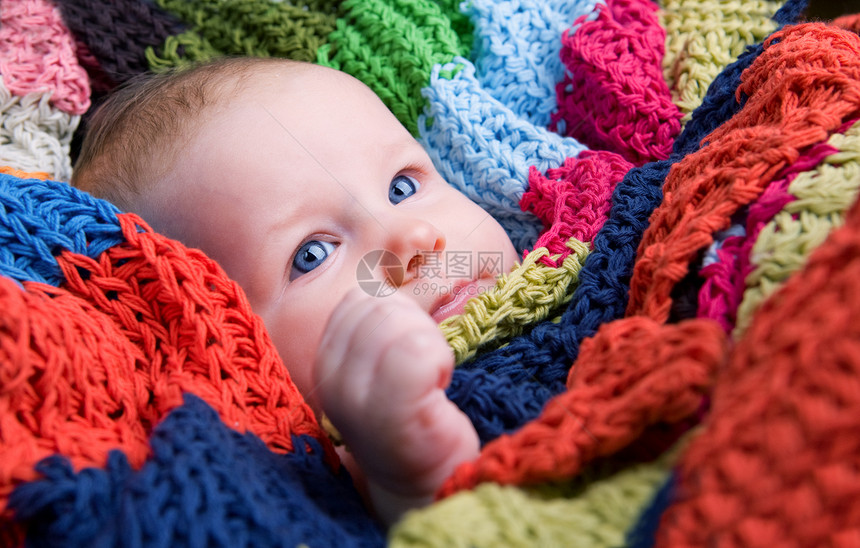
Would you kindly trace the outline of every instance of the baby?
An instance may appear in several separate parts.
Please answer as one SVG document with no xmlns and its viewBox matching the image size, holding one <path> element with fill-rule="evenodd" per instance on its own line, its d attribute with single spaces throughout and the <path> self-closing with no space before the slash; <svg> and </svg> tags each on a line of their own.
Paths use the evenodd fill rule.
<svg viewBox="0 0 860 548">
<path fill-rule="evenodd" d="M 254 311 L 261 317 L 295 384 L 318 416 L 324 412 L 341 434 L 349 451 L 340 451 L 345 464 L 381 519 L 390 523 L 408 509 L 426 504 L 455 466 L 478 455 L 478 438 L 469 420 L 443 393 L 452 375 L 453 355 L 436 323 L 461 312 L 469 298 L 493 286 L 497 275 L 510 270 L 518 256 L 506 233 L 494 219 L 440 177 L 426 153 L 369 88 L 349 75 L 323 67 L 285 60 L 240 58 L 222 60 L 135 82 L 112 95 L 93 117 L 72 177 L 74 185 L 142 216 L 155 230 L 206 252 L 243 288 Z M 360 284 L 369 273 L 386 282 L 371 292 Z M 454 254 L 462 259 L 456 274 L 440 267 Z"/>
</svg>

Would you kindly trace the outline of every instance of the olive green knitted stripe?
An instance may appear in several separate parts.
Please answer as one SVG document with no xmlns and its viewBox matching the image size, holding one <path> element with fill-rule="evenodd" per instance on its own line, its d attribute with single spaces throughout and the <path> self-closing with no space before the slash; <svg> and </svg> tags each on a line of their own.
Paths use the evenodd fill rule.
<svg viewBox="0 0 860 548">
<path fill-rule="evenodd" d="M 431 70 L 435 64 L 450 62 L 454 56 L 467 53 L 453 27 L 451 19 L 443 6 L 431 0 L 347 0 L 341 6 L 342 17 L 337 20 L 337 28 L 329 37 L 329 43 L 319 49 L 318 63 L 345 71 L 367 84 L 384 102 L 413 135 L 417 135 L 417 119 L 425 103 L 420 90 L 429 84 Z"/>
<path fill-rule="evenodd" d="M 287 58 L 311 62 L 316 60 L 317 52 L 334 29 L 337 16 L 337 1 L 308 1 L 298 5 L 266 0 L 156 0 L 159 6 L 177 16 L 189 25 L 190 29 L 180 36 L 168 38 L 161 52 L 148 52 L 151 69 L 159 70 L 221 55 L 237 55 Z"/>
<path fill-rule="evenodd" d="M 461 492 L 421 510 L 408 513 L 389 533 L 389 546 L 398 548 L 415 547 L 465 548 L 480 547 L 514 547 L 531 548 L 537 546 L 580 547 L 587 548 L 624 546 L 626 533 L 666 480 L 671 466 L 677 459 L 678 451 L 674 449 L 667 452 L 656 461 L 620 469 L 609 465 L 593 468 L 567 483 L 528 489 L 484 483 L 471 491 Z"/>
<path fill-rule="evenodd" d="M 167 37 L 161 49 L 157 52 L 151 47 L 146 48 L 146 56 L 150 69 L 155 72 L 159 72 L 173 68 L 185 66 L 192 63 L 209 59 L 222 55 L 222 53 L 212 46 L 208 41 L 193 30 L 188 30 L 178 35 Z"/>
<path fill-rule="evenodd" d="M 733 333 L 736 338 L 740 337 L 749 325 L 753 314 L 763 302 L 781 288 L 791 275 L 806 264 L 810 254 L 824 242 L 832 231 L 844 223 L 844 214 L 857 198 L 860 187 L 860 123 L 856 123 L 844 134 L 833 134 L 827 142 L 840 151 L 828 156 L 812 170 L 798 174 L 788 187 L 788 192 L 796 198 L 763 227 L 751 251 L 750 262 L 755 268 L 745 279 L 746 289 L 737 312 L 737 322 Z"/>
<path fill-rule="evenodd" d="M 736 60 L 748 46 L 760 42 L 777 28 L 776 22 L 771 18 L 785 2 L 784 0 L 744 0 L 729 2 L 722 0 L 661 0 L 659 13 L 661 26 L 666 30 L 666 47 L 663 63 L 664 77 L 671 90 L 674 102 L 684 115 L 683 124 L 689 121 L 693 111 L 700 105 L 712 81 L 727 65 Z"/>
<path fill-rule="evenodd" d="M 590 251 L 590 245 L 572 237 L 565 245 L 572 251 L 557 269 L 537 262 L 549 252 L 543 247 L 532 250 L 524 259 L 522 264 L 517 266 L 508 274 L 500 277 L 495 287 L 471 299 L 466 305 L 463 314 L 446 319 L 440 326 L 454 352 L 458 364 L 473 356 L 477 351 L 490 345 L 499 346 L 511 337 L 521 334 L 526 326 L 533 325 L 545 319 L 569 300 L 578 284 L 578 275 Z"/>
</svg>

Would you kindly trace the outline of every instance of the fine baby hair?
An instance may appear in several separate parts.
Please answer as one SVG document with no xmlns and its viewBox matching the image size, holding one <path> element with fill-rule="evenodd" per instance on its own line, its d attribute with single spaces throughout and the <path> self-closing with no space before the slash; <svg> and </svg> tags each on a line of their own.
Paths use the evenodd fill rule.
<svg viewBox="0 0 860 548">
<path fill-rule="evenodd" d="M 193 134 L 210 109 L 242 92 L 243 82 L 266 68 L 301 70 L 302 63 L 287 59 L 252 57 L 223 57 L 173 69 L 158 73 L 146 73 L 133 78 L 108 96 L 87 121 L 86 137 L 74 166 L 72 181 L 74 186 L 117 204 L 120 208 L 127 207 L 131 195 L 140 193 L 150 182 L 166 172 L 178 155 L 182 154 L 184 144 Z"/>
</svg>

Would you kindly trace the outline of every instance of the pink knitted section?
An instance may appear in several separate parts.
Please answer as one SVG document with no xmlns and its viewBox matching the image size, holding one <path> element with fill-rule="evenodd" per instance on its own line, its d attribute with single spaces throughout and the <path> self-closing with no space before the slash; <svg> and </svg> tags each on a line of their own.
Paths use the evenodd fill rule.
<svg viewBox="0 0 860 548">
<path fill-rule="evenodd" d="M 799 173 L 810 170 L 821 163 L 824 158 L 839 151 L 828 143 L 820 143 L 813 146 L 782 172 L 763 192 L 758 200 L 749 207 L 746 222 L 746 235 L 728 237 L 717 253 L 718 261 L 703 268 L 699 273 L 705 280 L 699 294 L 699 316 L 713 319 L 719 322 L 726 331 L 730 332 L 736 323 L 736 312 L 745 292 L 745 278 L 755 269 L 750 261 L 752 249 L 765 225 L 770 222 L 778 212 L 795 199 L 788 191 L 789 186 Z"/>
<path fill-rule="evenodd" d="M 681 113 L 671 100 L 671 95 L 662 73 L 662 61 L 665 49 L 665 31 L 659 24 L 656 3 L 650 0 L 608 0 L 605 5 L 598 5 L 595 13 L 579 17 L 562 38 L 561 58 L 569 72 L 557 86 L 558 112 L 553 116 L 552 128 L 561 130 L 592 148 L 617 152 L 636 165 L 667 158 L 671 151 L 674 137 L 680 132 Z"/>
<path fill-rule="evenodd" d="M 545 255 L 540 261 L 549 266 L 558 267 L 571 251 L 565 244 L 572 236 L 583 242 L 590 242 L 605 223 L 611 207 L 611 195 L 616 185 L 633 166 L 618 154 L 601 151 L 586 151 L 573 158 L 567 158 L 563 166 L 547 170 L 545 177 L 534 167 L 530 167 L 529 188 L 520 199 L 520 207 L 526 211 L 532 211 L 548 228 L 536 242 L 535 247 L 546 247 L 551 255 L 560 254 L 556 261 Z"/>
<path fill-rule="evenodd" d="M 90 91 L 86 73 L 76 60 L 76 46 L 71 33 L 63 23 L 58 9 L 47 0 L 1 0 L 0 5 L 0 73 L 8 90 L 15 95 L 49 91 L 53 92 L 51 100 L 55 107 L 70 114 L 83 114 L 90 106 Z"/>
<path fill-rule="evenodd" d="M 740 275 L 739 259 L 745 239 L 740 236 L 730 236 L 723 241 L 722 246 L 716 251 L 718 260 L 700 269 L 700 276 L 705 280 L 698 295 L 698 317 L 715 319 L 726 332 L 731 332 L 736 318 L 736 312 L 741 300 L 743 291 L 742 287 L 744 276 Z"/>
</svg>

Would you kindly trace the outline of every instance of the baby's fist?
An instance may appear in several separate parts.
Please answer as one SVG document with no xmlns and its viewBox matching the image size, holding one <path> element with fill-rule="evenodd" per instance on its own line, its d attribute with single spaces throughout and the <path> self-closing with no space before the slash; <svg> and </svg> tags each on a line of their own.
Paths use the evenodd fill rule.
<svg viewBox="0 0 860 548">
<path fill-rule="evenodd" d="M 427 501 L 456 465 L 478 455 L 478 438 L 468 418 L 445 396 L 444 389 L 450 381 L 454 363 L 453 354 L 433 319 L 409 299 L 396 295 L 384 298 L 372 298 L 355 289 L 347 295 L 332 315 L 326 328 L 316 359 L 315 372 L 322 407 L 329 418 L 338 429 L 367 478 L 369 490 L 381 514 L 397 515 L 398 511 L 379 507 L 390 506 L 386 501 Z"/>
<path fill-rule="evenodd" d="M 453 355 L 435 322 L 413 302 L 397 294 L 384 298 L 374 298 L 354 289 L 338 305 L 329 320 L 318 350 L 315 368 L 316 381 L 323 406 L 330 418 L 334 419 L 342 407 L 350 414 L 358 410 L 407 405 L 412 405 L 416 400 L 434 389 L 447 387 L 454 364 Z"/>
</svg>

